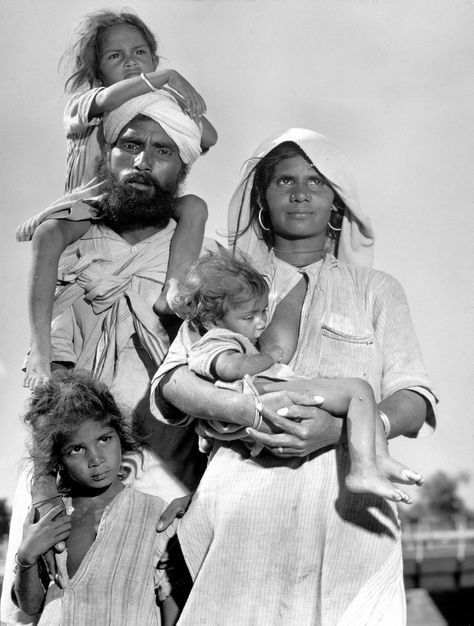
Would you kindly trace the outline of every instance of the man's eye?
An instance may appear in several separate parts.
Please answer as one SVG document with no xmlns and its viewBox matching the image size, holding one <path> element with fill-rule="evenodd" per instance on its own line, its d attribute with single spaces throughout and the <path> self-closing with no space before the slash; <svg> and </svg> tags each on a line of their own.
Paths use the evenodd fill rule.
<svg viewBox="0 0 474 626">
<path fill-rule="evenodd" d="M 160 155 L 167 156 L 172 156 L 173 152 L 171 149 L 163 147 L 161 147 L 157 149 L 157 151 Z"/>
<path fill-rule="evenodd" d="M 122 143 L 121 146 L 124 149 L 131 152 L 136 151 L 138 148 L 137 144 L 131 143 L 132 142 L 128 142 L 126 143 Z"/>
</svg>

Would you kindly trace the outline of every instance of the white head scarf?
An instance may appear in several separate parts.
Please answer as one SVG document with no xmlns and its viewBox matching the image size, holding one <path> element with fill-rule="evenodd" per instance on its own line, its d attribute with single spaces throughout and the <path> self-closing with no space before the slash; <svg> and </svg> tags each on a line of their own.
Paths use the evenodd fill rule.
<svg viewBox="0 0 474 626">
<path fill-rule="evenodd" d="M 200 154 L 201 133 L 199 127 L 189 116 L 185 115 L 174 99 L 164 91 L 158 91 L 145 94 L 131 99 L 105 115 L 103 124 L 105 141 L 110 145 L 114 144 L 125 125 L 140 114 L 150 118 L 158 123 L 169 137 L 176 143 L 182 161 L 186 164 L 192 164 Z"/>
<path fill-rule="evenodd" d="M 248 225 L 250 217 L 250 196 L 254 178 L 254 169 L 258 161 L 278 145 L 284 142 L 292 142 L 299 146 L 311 162 L 328 181 L 344 202 L 345 208 L 338 250 L 338 259 L 347 263 L 368 266 L 372 266 L 374 234 L 369 219 L 360 209 L 355 184 L 346 166 L 344 157 L 329 139 L 318 133 L 307 129 L 291 128 L 280 134 L 269 138 L 258 147 L 246 167 L 243 178 L 233 196 L 230 203 L 228 217 L 229 242 L 232 246 L 236 234 Z M 237 237 L 236 245 L 252 259 L 257 265 L 268 256 L 267 246 L 258 236 L 257 231 L 252 227 L 242 235 Z"/>
</svg>

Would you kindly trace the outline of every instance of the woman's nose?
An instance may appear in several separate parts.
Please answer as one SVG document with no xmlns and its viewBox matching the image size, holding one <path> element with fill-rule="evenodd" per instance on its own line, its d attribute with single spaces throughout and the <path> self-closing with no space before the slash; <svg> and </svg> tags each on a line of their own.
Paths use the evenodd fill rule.
<svg viewBox="0 0 474 626">
<path fill-rule="evenodd" d="M 290 195 L 290 201 L 300 202 L 311 201 L 311 193 L 305 185 L 298 185 L 293 191 Z"/>
</svg>

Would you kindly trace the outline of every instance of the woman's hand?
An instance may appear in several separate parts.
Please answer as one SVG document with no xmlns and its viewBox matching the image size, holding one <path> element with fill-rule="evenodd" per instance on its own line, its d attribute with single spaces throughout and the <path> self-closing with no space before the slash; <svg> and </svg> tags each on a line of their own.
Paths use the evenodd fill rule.
<svg viewBox="0 0 474 626">
<path fill-rule="evenodd" d="M 261 443 L 274 455 L 282 458 L 295 457 L 302 457 L 328 446 L 337 444 L 340 440 L 343 420 L 333 416 L 326 411 L 317 407 L 323 402 L 323 398 L 290 391 L 270 392 L 259 397 L 263 404 L 262 413 L 264 423 L 272 432 L 261 432 L 250 428 L 246 429 L 247 434 L 257 442 Z"/>
<path fill-rule="evenodd" d="M 18 551 L 18 558 L 20 562 L 26 565 L 32 565 L 44 554 L 56 544 L 66 540 L 70 532 L 71 526 L 70 516 L 62 515 L 63 511 L 63 507 L 59 505 L 54 507 L 36 522 L 34 521 L 35 515 L 35 508 L 31 507 L 24 524 L 23 531 L 23 538 Z"/>
</svg>

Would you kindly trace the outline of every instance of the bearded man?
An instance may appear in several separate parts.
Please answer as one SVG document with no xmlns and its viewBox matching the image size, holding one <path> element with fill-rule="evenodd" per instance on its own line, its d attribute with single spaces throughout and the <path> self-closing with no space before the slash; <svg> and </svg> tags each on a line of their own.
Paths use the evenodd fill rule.
<svg viewBox="0 0 474 626">
<path fill-rule="evenodd" d="M 104 168 L 105 182 L 83 194 L 86 199 L 101 191 L 102 195 L 91 204 L 86 200 L 77 200 L 66 208 L 64 202 L 60 203 L 58 213 L 47 216 L 79 220 L 93 217 L 94 221 L 86 233 L 67 248 L 60 261 L 59 284 L 55 298 L 51 336 L 53 366 L 89 370 L 109 386 L 116 399 L 129 411 L 134 429 L 143 439 L 143 460 L 131 457 L 127 463 L 130 479 L 138 490 L 157 495 L 168 501 L 195 488 L 204 470 L 206 458 L 198 452 L 197 437 L 192 429 L 167 427 L 152 416 L 149 406 L 150 380 L 169 349 L 168 335 L 152 308 L 160 294 L 165 280 L 171 240 L 176 224 L 171 218 L 179 187 L 192 163 L 200 153 L 200 133 L 196 124 L 173 103 L 165 104 L 152 93 L 133 99 L 111 112 L 104 120 L 104 136 L 109 147 Z M 14 503 L 2 601 L 3 614 L 8 624 L 31 623 L 31 618 L 24 620 L 8 599 L 14 555 L 21 538 L 21 529 L 31 497 L 24 485 L 17 493 Z M 55 481 L 47 479 L 33 488 L 33 501 L 42 515 L 58 502 Z"/>
</svg>

